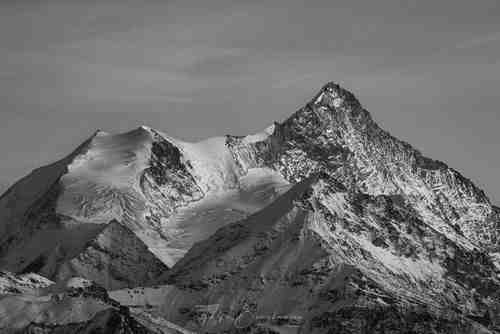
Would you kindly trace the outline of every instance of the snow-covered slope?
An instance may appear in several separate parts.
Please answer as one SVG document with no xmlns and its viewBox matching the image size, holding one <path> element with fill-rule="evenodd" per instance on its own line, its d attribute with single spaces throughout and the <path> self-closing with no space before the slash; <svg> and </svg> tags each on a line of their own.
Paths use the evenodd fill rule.
<svg viewBox="0 0 500 334">
<path fill-rule="evenodd" d="M 175 263 L 197 241 L 207 237 L 219 227 L 242 218 L 266 205 L 287 183 L 278 172 L 265 168 L 257 169 L 244 175 L 239 174 L 224 137 L 214 138 L 197 143 L 188 143 L 173 139 L 153 129 L 144 126 L 127 133 L 112 135 L 99 131 L 69 156 L 52 165 L 40 168 L 17 183 L 0 200 L 0 226 L 2 230 L 0 247 L 0 267 L 15 272 L 38 272 L 52 279 L 65 278 L 69 275 L 84 276 L 112 288 L 143 284 Z M 120 250 L 120 242 L 142 244 L 129 252 Z M 119 259 L 119 264 L 114 264 L 109 278 L 110 259 Z M 123 228 L 117 226 L 111 229 L 110 224 L 121 224 Z M 95 250 L 96 239 L 101 247 Z M 152 267 L 147 271 L 141 267 Z"/>
<path fill-rule="evenodd" d="M 226 136 L 190 143 L 175 139 L 157 130 L 144 126 L 123 134 L 112 135 L 99 131 L 67 157 L 51 165 L 38 169 L 11 187 L 0 199 L 0 268 L 21 274 L 34 271 L 60 283 L 74 276 L 82 276 L 110 289 L 118 289 L 111 295 L 131 308 L 139 320 L 156 328 L 182 325 L 181 330 L 200 330 L 196 308 L 206 302 L 224 307 L 227 318 L 238 317 L 244 304 L 254 312 L 277 313 L 300 316 L 307 333 L 366 333 L 374 325 L 381 334 L 393 327 L 419 333 L 489 333 L 500 325 L 499 291 L 500 209 L 492 205 L 484 192 L 455 170 L 440 162 L 429 159 L 408 144 L 395 138 L 380 128 L 352 94 L 333 82 L 323 87 L 309 103 L 283 122 L 273 124 L 261 133 L 244 137 Z M 274 321 L 264 323 L 266 330 L 284 333 L 296 330 Z M 205 324 L 206 329 L 216 333 L 224 328 L 231 332 L 235 325 L 229 321 L 224 324 Z M 152 282 L 163 285 L 158 288 L 139 288 Z M 152 297 L 153 290 L 161 296 Z"/>
</svg>

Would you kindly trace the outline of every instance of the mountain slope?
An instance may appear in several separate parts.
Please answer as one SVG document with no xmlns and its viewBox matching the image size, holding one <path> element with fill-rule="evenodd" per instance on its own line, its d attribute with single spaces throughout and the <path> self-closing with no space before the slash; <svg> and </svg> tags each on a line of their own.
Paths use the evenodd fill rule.
<svg viewBox="0 0 500 334">
<path fill-rule="evenodd" d="M 129 229 L 114 220 L 105 226 L 103 230 L 92 240 L 86 244 L 86 248 L 80 251 L 77 256 L 54 266 L 48 264 L 38 271 L 42 274 L 60 282 L 72 277 L 85 277 L 108 289 L 116 289 L 137 286 L 154 279 L 169 269 L 169 268 L 151 253 L 146 245 Z M 60 258 L 62 254 L 62 252 L 55 258 Z"/>
<path fill-rule="evenodd" d="M 73 279 L 68 281 L 66 286 L 55 289 L 50 288 L 38 295 L 21 294 L 8 294 L 0 298 L 0 329 L 1 333 L 24 334 L 32 333 L 77 334 L 84 333 L 107 334 L 111 333 L 122 334 L 183 334 L 188 332 L 177 326 L 166 326 L 160 330 L 141 319 L 137 319 L 130 313 L 128 308 L 109 298 L 106 290 L 82 279 Z"/>
<path fill-rule="evenodd" d="M 234 320 L 205 322 L 198 311 L 200 305 L 217 305 L 218 317 L 225 319 L 238 319 L 245 311 L 254 315 L 250 326 L 255 329 L 272 326 L 281 333 L 291 326 L 283 319 L 281 325 L 257 321 L 275 314 L 290 319 L 302 319 L 301 330 L 310 333 L 326 333 L 336 327 L 335 333 L 385 333 L 391 328 L 414 333 L 456 333 L 487 332 L 486 327 L 500 326 L 499 268 L 495 268 L 487 253 L 464 249 L 446 236 L 423 223 L 416 212 L 398 196 L 373 196 L 349 191 L 326 175 L 319 178 L 313 176 L 304 180 L 263 210 L 245 220 L 221 228 L 210 238 L 197 244 L 161 280 L 172 287 L 164 297 L 165 303 L 162 307 L 165 317 L 192 330 L 213 333 L 234 329 Z"/>
<path fill-rule="evenodd" d="M 123 134 L 111 135 L 98 131 L 69 156 L 51 165 L 40 168 L 18 182 L 0 198 L 0 227 L 3 232 L 0 236 L 0 268 L 19 273 L 38 272 L 52 279 L 63 278 L 70 274 L 96 280 L 110 289 L 147 283 L 149 275 L 137 275 L 141 264 L 135 262 L 135 270 L 130 269 L 132 263 L 126 253 L 106 247 L 121 264 L 115 266 L 110 278 L 99 277 L 109 268 L 107 255 L 89 255 L 88 244 L 103 238 L 111 240 L 127 236 L 123 241 L 146 245 L 133 251 L 142 259 L 149 258 L 146 263 L 154 266 L 157 274 L 174 264 L 195 242 L 208 236 L 224 224 L 240 219 L 264 206 L 288 184 L 278 173 L 267 169 L 255 170 L 249 174 L 239 176 L 230 152 L 225 145 L 225 137 L 210 139 L 196 144 L 179 141 L 145 126 Z M 119 222 L 126 233 L 119 232 L 119 226 L 110 231 L 106 226 L 111 222 Z"/>
</svg>

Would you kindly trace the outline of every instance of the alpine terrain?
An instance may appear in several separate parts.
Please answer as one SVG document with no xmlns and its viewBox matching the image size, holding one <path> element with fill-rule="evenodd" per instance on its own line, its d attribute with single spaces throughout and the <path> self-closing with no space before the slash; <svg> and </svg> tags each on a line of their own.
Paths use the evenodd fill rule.
<svg viewBox="0 0 500 334">
<path fill-rule="evenodd" d="M 181 141 L 146 126 L 118 135 L 98 131 L 62 160 L 35 170 L 12 186 L 0 199 L 0 333 L 312 333 L 316 334 L 405 333 L 500 333 L 500 211 L 474 183 L 442 162 L 430 159 L 408 144 L 397 139 L 379 127 L 353 94 L 336 84 L 328 83 L 303 107 L 281 123 L 276 122 L 260 133 L 243 137 L 227 135 L 195 143 Z"/>
</svg>

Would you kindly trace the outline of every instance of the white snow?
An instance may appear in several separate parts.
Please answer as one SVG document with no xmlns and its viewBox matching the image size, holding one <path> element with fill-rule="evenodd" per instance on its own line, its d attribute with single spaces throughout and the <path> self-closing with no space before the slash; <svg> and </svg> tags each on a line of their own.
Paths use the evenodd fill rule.
<svg viewBox="0 0 500 334">
<path fill-rule="evenodd" d="M 173 265 L 189 248 L 193 243 L 207 237 L 220 227 L 240 219 L 264 207 L 289 184 L 280 175 L 269 169 L 262 168 L 250 169 L 246 175 L 241 175 L 226 144 L 226 137 L 215 137 L 195 143 L 190 143 L 175 139 L 148 127 L 144 126 L 124 134 L 110 135 L 100 131 L 93 139 L 85 153 L 76 157 L 68 167 L 68 173 L 61 178 L 63 191 L 57 202 L 57 212 L 73 219 L 64 223 L 68 226 L 75 223 L 107 223 L 114 219 L 144 226 L 133 231 L 147 244 L 151 251 L 169 266 Z M 148 166 L 154 132 L 173 144 L 181 151 L 183 161 L 205 194 L 203 199 L 178 210 L 173 217 L 163 217 L 161 229 L 163 236 L 146 227 L 145 217 L 148 207 L 148 201 L 143 195 L 139 183 L 141 174 Z M 263 139 L 274 131 L 274 126 L 270 126 L 263 134 L 252 137 L 248 140 Z"/>
<path fill-rule="evenodd" d="M 116 135 L 102 135 L 95 137 L 86 153 L 77 157 L 68 167 L 68 172 L 61 179 L 64 191 L 58 202 L 57 211 L 67 216 L 83 221 L 105 223 L 113 219 L 123 220 L 123 203 L 134 203 L 140 207 L 141 197 L 139 183 L 139 175 L 148 166 L 150 147 L 152 140 L 151 134 L 142 128 L 127 133 Z"/>
<path fill-rule="evenodd" d="M 66 283 L 66 287 L 69 288 L 85 288 L 89 287 L 93 285 L 93 282 L 84 278 L 78 277 L 73 277 L 69 279 L 68 279 Z"/>
<path fill-rule="evenodd" d="M 275 125 L 274 124 L 268 127 L 263 131 L 255 134 L 249 135 L 243 138 L 243 143 L 245 144 L 249 144 L 266 140 L 266 139 L 274 133 L 275 129 Z"/>
<path fill-rule="evenodd" d="M 183 143 L 179 145 L 183 154 L 185 160 L 189 161 L 193 167 L 192 171 L 198 179 L 198 183 L 205 192 L 215 192 L 234 187 L 237 183 L 238 173 L 231 154 L 225 144 L 226 140 L 225 137 L 215 137 L 196 143 Z"/>
<path fill-rule="evenodd" d="M 241 178 L 238 188 L 211 193 L 201 200 L 178 210 L 172 217 L 165 219 L 162 225 L 163 233 L 168 236 L 168 241 L 155 239 L 145 231 L 136 231 L 142 240 L 148 239 L 147 244 L 153 253 L 169 266 L 173 266 L 189 249 L 196 242 L 207 238 L 220 227 L 239 220 L 262 209 L 290 187 L 290 184 L 277 173 L 269 169 L 257 168 L 249 170 L 247 175 Z"/>
<path fill-rule="evenodd" d="M 500 253 L 491 253 L 490 255 L 497 270 L 498 271 L 500 272 Z M 500 278 L 500 273 L 498 275 Z"/>
<path fill-rule="evenodd" d="M 424 281 L 430 279 L 442 278 L 445 272 L 442 266 L 436 262 L 432 263 L 423 259 L 416 260 L 392 254 L 389 249 L 374 246 L 369 240 L 360 237 L 356 240 L 362 247 L 368 251 L 385 266 L 395 273 L 410 275 L 415 282 L 420 281 Z"/>
</svg>

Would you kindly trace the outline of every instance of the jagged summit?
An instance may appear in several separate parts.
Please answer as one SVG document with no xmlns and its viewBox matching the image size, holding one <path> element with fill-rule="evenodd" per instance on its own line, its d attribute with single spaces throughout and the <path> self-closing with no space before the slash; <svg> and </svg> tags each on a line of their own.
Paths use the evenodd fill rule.
<svg viewBox="0 0 500 334">
<path fill-rule="evenodd" d="M 396 138 L 380 128 L 351 92 L 334 83 L 327 83 L 311 101 L 283 122 L 275 125 L 273 135 L 259 143 L 249 144 L 241 139 L 229 138 L 228 145 L 235 148 L 237 161 L 244 169 L 255 165 L 272 167 L 279 170 L 290 182 L 297 182 L 318 171 L 329 173 L 348 187 L 374 195 L 402 195 L 415 206 L 418 211 L 439 230 L 448 233 L 453 233 L 458 223 L 461 232 L 476 243 L 489 246 L 492 241 L 497 248 L 498 232 L 494 223 L 487 223 L 488 227 L 484 227 L 484 221 L 492 219 L 491 203 L 484 192 L 461 174 L 444 163 L 430 159 L 407 143 Z"/>
<path fill-rule="evenodd" d="M 353 93 L 334 82 L 329 82 L 323 86 L 318 94 L 313 98 L 312 102 L 319 104 L 322 104 L 331 108 L 338 108 L 344 105 L 348 105 L 350 109 L 354 109 L 362 106 Z"/>
<path fill-rule="evenodd" d="M 109 135 L 109 133 L 104 131 L 100 129 L 97 129 L 92 136 L 92 137 L 96 137 L 105 136 Z"/>
<path fill-rule="evenodd" d="M 138 128 L 140 128 L 147 131 L 151 131 L 151 128 L 150 127 L 145 125 L 142 125 Z"/>
</svg>

